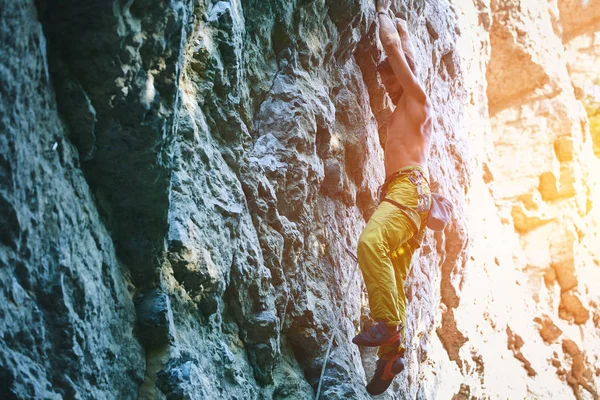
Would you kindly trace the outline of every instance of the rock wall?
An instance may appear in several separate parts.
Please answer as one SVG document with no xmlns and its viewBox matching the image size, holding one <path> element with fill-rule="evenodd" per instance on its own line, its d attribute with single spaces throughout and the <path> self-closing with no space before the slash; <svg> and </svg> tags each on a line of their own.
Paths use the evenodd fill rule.
<svg viewBox="0 0 600 400">
<path fill-rule="evenodd" d="M 32 3 L 19 1 L 0 3 L 0 35 L 2 46 L 0 54 L 0 173 L 2 184 L 0 190 L 0 293 L 1 308 L 0 394 L 7 399 L 49 399 L 74 398 L 83 395 L 92 398 L 127 398 L 136 392 L 144 377 L 145 361 L 142 347 L 132 333 L 136 319 L 128 270 L 119 262 L 110 233 L 98 212 L 91 190 L 81 170 L 79 153 L 69 137 L 69 129 L 59 117 L 46 48 L 46 39 Z"/>
<path fill-rule="evenodd" d="M 486 139 L 471 142 L 481 167 L 473 176 L 467 202 L 469 213 L 469 257 L 458 281 L 460 304 L 455 314 L 456 324 L 462 335 L 455 367 L 445 370 L 444 379 L 462 382 L 456 398 L 499 396 L 503 398 L 598 398 L 599 378 L 598 362 L 599 336 L 598 284 L 600 276 L 597 233 L 598 213 L 597 159 L 594 155 L 586 114 L 576 88 L 584 78 L 578 77 L 576 71 L 586 69 L 586 64 L 566 51 L 583 33 L 587 37 L 600 29 L 597 23 L 598 2 L 544 2 L 492 1 L 489 5 L 489 60 L 486 71 L 489 124 L 479 126 Z M 594 58 L 588 57 L 588 67 Z"/>
<path fill-rule="evenodd" d="M 214 1 L 108 1 L 0 0 L 1 185 L 0 189 L 2 306 L 1 391 L 13 398 L 314 398 L 329 338 L 336 335 L 321 392 L 323 398 L 369 398 L 363 386 L 374 370 L 375 353 L 359 350 L 349 342 L 359 328 L 370 323 L 361 277 L 349 255 L 374 207 L 375 190 L 384 178 L 382 145 L 391 104 L 373 69 L 383 54 L 377 44 L 374 6 L 372 0 Z M 597 28 L 597 0 L 578 15 L 568 1 L 535 4 L 508 0 L 468 2 L 394 2 L 394 11 L 406 16 L 416 50 L 418 72 L 437 111 L 430 169 L 433 188 L 455 199 L 456 217 L 444 233 L 428 234 L 409 275 L 408 365 L 384 398 L 590 397 L 598 389 L 598 246 L 593 153 L 585 115 L 572 87 L 564 48 Z"/>
</svg>

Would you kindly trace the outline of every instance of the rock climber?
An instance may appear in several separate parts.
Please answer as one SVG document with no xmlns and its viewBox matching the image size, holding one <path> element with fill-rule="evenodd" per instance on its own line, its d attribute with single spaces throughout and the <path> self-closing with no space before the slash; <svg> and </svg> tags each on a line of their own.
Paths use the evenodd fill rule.
<svg viewBox="0 0 600 400">
<path fill-rule="evenodd" d="M 366 387 L 370 394 L 382 394 L 390 385 L 394 377 L 404 369 L 406 314 L 406 299 L 404 287 L 414 251 L 420 247 L 431 202 L 427 165 L 432 128 L 432 106 L 416 75 L 413 50 L 405 21 L 390 14 L 390 0 L 376 0 L 376 8 L 379 25 L 379 38 L 387 57 L 377 67 L 380 78 L 395 107 L 387 122 L 387 135 L 384 151 L 386 178 L 382 188 L 381 203 L 369 220 L 359 239 L 357 251 L 358 259 L 367 289 L 371 315 L 377 324 L 353 337 L 353 343 L 363 346 L 378 347 L 378 358 L 374 375 Z"/>
</svg>

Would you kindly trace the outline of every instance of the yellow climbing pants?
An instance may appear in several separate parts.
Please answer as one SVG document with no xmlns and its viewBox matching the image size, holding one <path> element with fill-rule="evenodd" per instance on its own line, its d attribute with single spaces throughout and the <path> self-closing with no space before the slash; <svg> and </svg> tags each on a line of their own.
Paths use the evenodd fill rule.
<svg viewBox="0 0 600 400">
<path fill-rule="evenodd" d="M 409 177 L 420 176 L 414 172 L 410 175 L 400 175 L 388 182 L 386 198 L 411 208 L 405 211 L 387 201 L 382 201 L 368 222 L 359 239 L 357 253 L 359 263 L 366 285 L 372 319 L 382 321 L 391 326 L 401 326 L 402 336 L 399 349 L 394 346 L 380 346 L 378 353 L 379 357 L 393 351 L 401 353 L 405 336 L 406 316 L 406 298 L 403 285 L 409 272 L 414 251 L 419 248 L 423 237 L 427 211 L 419 213 L 416 209 L 419 196 L 417 186 L 421 183 L 421 192 L 430 197 L 431 193 L 426 182 L 422 177 L 416 185 Z M 418 170 L 422 176 L 426 176 L 421 166 L 406 166 L 395 174 Z"/>
</svg>

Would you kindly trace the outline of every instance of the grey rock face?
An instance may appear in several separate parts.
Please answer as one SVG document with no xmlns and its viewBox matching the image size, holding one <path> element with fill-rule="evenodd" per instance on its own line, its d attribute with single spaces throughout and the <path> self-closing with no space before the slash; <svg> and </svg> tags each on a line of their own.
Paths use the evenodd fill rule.
<svg viewBox="0 0 600 400">
<path fill-rule="evenodd" d="M 174 336 L 173 317 L 169 297 L 167 294 L 156 289 L 153 289 L 145 293 L 140 293 L 135 302 L 136 306 L 138 336 L 144 344 L 150 347 L 158 347 L 170 343 L 174 341 Z"/>
<path fill-rule="evenodd" d="M 360 329 L 362 284 L 350 255 L 365 222 L 373 211 L 376 187 L 383 181 L 382 145 L 385 141 L 385 119 L 392 110 L 374 69 L 382 54 L 376 45 L 373 1 L 146 1 L 18 1 L 2 5 L 0 178 L 0 230 L 3 328 L 0 371 L 3 388 L 17 398 L 73 397 L 163 399 L 256 398 L 313 399 L 330 336 L 337 335 L 323 382 L 322 398 L 366 398 L 364 361 L 370 375 L 373 353 L 361 353 L 349 340 Z M 442 176 L 450 164 L 458 166 L 452 176 L 468 187 L 469 171 L 464 160 L 453 158 L 464 140 L 453 133 L 465 99 L 459 57 L 454 52 L 456 32 L 453 10 L 434 0 L 416 4 L 403 1 L 397 11 L 407 16 L 418 52 L 418 68 L 436 108 L 451 102 L 446 118 L 437 120 L 437 133 L 454 139 L 435 142 L 431 176 Z M 437 307 L 437 284 L 453 291 L 450 276 L 461 256 L 466 236 L 458 221 L 444 236 L 426 238 L 422 258 L 410 276 L 411 323 L 408 332 L 410 379 L 416 378 L 418 361 L 425 359 Z M 394 390 L 404 397 L 414 397 L 419 389 L 405 382 Z M 435 182 L 445 193 L 463 189 Z"/>
<path fill-rule="evenodd" d="M 73 141 L 78 147 L 83 163 L 83 169 L 101 208 L 108 217 L 108 222 L 122 258 L 128 265 L 136 283 L 141 285 L 154 280 L 167 227 L 167 215 L 170 176 L 165 147 L 173 129 L 174 107 L 177 96 L 177 80 L 186 33 L 185 25 L 190 17 L 190 2 L 178 1 L 163 5 L 148 1 L 127 2 L 118 6 L 109 1 L 94 1 L 89 4 L 77 1 L 40 0 L 36 3 L 49 45 L 49 64 L 57 91 L 59 110 L 68 124 Z"/>
<path fill-rule="evenodd" d="M 145 362 L 141 347 L 132 334 L 135 322 L 135 312 L 129 289 L 128 273 L 118 262 L 111 237 L 100 217 L 88 185 L 80 169 L 77 151 L 68 138 L 67 130 L 59 117 L 47 62 L 46 41 L 32 1 L 2 2 L 0 9 L 0 38 L 2 45 L 0 53 L 0 160 L 1 170 L 0 207 L 2 239 L 0 246 L 0 348 L 0 391 L 4 398 L 24 399 L 39 398 L 134 398 L 143 377 Z M 79 106 L 87 108 L 83 101 Z"/>
</svg>

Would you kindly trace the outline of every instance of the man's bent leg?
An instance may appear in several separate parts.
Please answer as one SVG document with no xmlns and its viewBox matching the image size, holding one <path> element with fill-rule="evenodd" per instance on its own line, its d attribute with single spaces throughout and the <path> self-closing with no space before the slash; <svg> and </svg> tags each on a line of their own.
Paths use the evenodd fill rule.
<svg viewBox="0 0 600 400">
<path fill-rule="evenodd" d="M 393 344 L 380 346 L 378 350 L 378 355 L 380 358 L 384 356 L 389 356 L 392 354 L 400 354 L 404 352 L 404 345 L 406 326 L 406 312 L 407 302 L 404 289 L 404 284 L 411 267 L 411 262 L 414 250 L 408 243 L 405 243 L 398 247 L 391 255 L 392 264 L 393 264 L 395 272 L 395 280 L 397 288 L 398 299 L 397 303 L 399 312 L 399 318 L 402 324 L 400 345 L 398 346 Z"/>
<path fill-rule="evenodd" d="M 404 286 L 397 286 L 395 268 L 390 257 L 392 251 L 404 243 L 414 235 L 416 230 L 411 220 L 397 207 L 384 201 L 377 209 L 366 226 L 359 240 L 357 252 L 359 263 L 367 288 L 372 319 L 385 322 L 389 326 L 397 326 L 403 323 L 401 316 L 405 305 L 400 305 L 398 288 Z"/>
<path fill-rule="evenodd" d="M 398 296 L 397 303 L 399 318 L 402 325 L 402 336 L 399 347 L 392 345 L 379 346 L 378 356 L 390 355 L 403 352 L 404 348 L 403 344 L 405 339 L 406 319 L 406 311 L 407 303 L 404 289 L 404 285 L 407 277 L 410 270 L 412 258 L 414 253 L 420 246 L 425 233 L 425 222 L 427 217 L 428 211 L 419 213 L 415 210 L 411 214 L 413 225 L 413 232 L 415 236 L 399 244 L 389 255 L 391 261 L 394 268 L 394 274 L 396 286 L 396 292 Z M 400 180 L 390 186 L 387 197 L 402 204 L 407 204 L 416 208 L 419 189 L 409 180 Z M 425 186 L 420 189 L 424 194 L 429 194 L 429 188 Z M 421 178 L 417 184 L 424 185 L 424 181 Z M 414 226 L 420 226 L 419 233 Z M 417 168 L 422 175 L 423 171 L 419 168 Z"/>
</svg>

